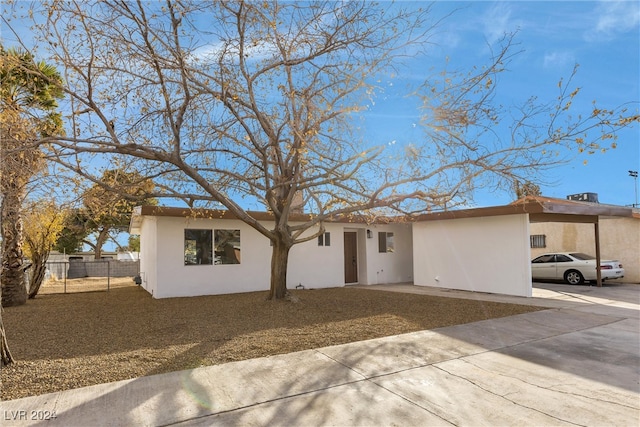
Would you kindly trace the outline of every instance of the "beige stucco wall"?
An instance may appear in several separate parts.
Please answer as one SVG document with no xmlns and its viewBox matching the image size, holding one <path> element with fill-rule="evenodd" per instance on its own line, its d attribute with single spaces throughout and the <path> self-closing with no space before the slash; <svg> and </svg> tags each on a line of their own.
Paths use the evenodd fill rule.
<svg viewBox="0 0 640 427">
<path fill-rule="evenodd" d="M 616 259 L 622 262 L 625 272 L 625 278 L 620 281 L 631 283 L 640 283 L 640 218 L 600 218 L 600 243 L 602 259 Z M 531 248 L 532 257 L 548 252 L 574 251 L 595 255 L 595 237 L 594 224 L 554 223 L 532 223 L 530 227 L 531 235 L 542 234 L 546 235 L 546 248 Z"/>
</svg>

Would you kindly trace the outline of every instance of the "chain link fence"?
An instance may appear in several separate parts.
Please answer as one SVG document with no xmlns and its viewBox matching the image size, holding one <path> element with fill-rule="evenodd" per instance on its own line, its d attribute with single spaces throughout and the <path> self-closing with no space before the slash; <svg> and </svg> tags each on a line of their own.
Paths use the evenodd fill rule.
<svg viewBox="0 0 640 427">
<path fill-rule="evenodd" d="M 79 292 L 106 291 L 115 288 L 131 286 L 137 286 L 133 278 L 140 275 L 140 265 L 139 260 L 98 260 L 94 261 L 72 260 L 65 261 L 51 261 L 46 263 L 47 270 L 45 278 L 38 294 L 74 293 Z"/>
</svg>

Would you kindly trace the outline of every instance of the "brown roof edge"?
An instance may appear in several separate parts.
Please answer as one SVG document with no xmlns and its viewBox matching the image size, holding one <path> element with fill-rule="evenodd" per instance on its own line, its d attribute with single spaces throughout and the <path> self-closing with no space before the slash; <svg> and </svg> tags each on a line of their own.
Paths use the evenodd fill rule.
<svg viewBox="0 0 640 427">
<path fill-rule="evenodd" d="M 510 205 L 519 205 L 529 203 L 543 203 L 547 202 L 555 203 L 559 203 L 564 204 L 562 203 L 570 204 L 577 203 L 571 200 L 565 199 L 555 198 L 544 196 L 525 196 L 510 203 Z M 578 204 L 582 202 L 577 202 Z"/>
<path fill-rule="evenodd" d="M 607 205 L 538 196 L 527 196 L 508 205 L 447 211 L 422 214 L 415 217 L 415 221 L 426 221 L 494 216 L 521 214 L 530 214 L 535 215 L 540 218 L 539 214 L 547 214 L 577 216 L 590 216 L 635 217 L 634 213 L 630 208 L 611 205 Z"/>
<path fill-rule="evenodd" d="M 457 210 L 444 211 L 422 214 L 415 217 L 415 221 L 427 221 L 453 219 L 470 218 L 497 216 L 532 213 L 543 213 L 544 209 L 542 205 L 538 203 L 524 203 L 519 205 L 505 205 L 489 207 L 473 208 Z"/>
<path fill-rule="evenodd" d="M 192 208 L 171 207 L 161 206 L 140 206 L 138 214 L 142 216 L 154 216 L 175 217 L 192 218 L 215 219 L 237 219 L 237 216 L 227 210 Z M 273 214 L 268 212 L 252 211 L 247 211 L 248 214 L 257 220 L 273 220 Z M 292 214 L 291 219 L 295 221 L 308 221 L 311 216 L 303 214 Z"/>
<path fill-rule="evenodd" d="M 634 216 L 632 208 L 614 205 L 571 200 L 565 199 L 552 198 L 544 196 L 527 196 L 513 202 L 512 205 L 516 205 L 525 203 L 540 203 L 544 208 L 545 212 L 552 213 L 562 213 L 578 215 L 618 216 L 621 217 L 630 217 Z"/>
<path fill-rule="evenodd" d="M 134 215 L 143 216 L 161 216 L 191 218 L 218 219 L 237 219 L 237 216 L 227 210 L 201 209 L 155 206 L 141 206 L 134 209 Z M 358 215 L 354 214 L 341 216 L 331 217 L 325 220 L 327 222 L 369 224 L 367 223 L 383 224 L 407 221 L 407 218 L 401 217 L 371 217 L 364 215 Z M 250 216 L 259 221 L 272 221 L 274 218 L 273 213 L 261 211 L 246 211 Z M 313 214 L 294 213 L 289 216 L 290 221 L 301 222 L 305 222 L 313 219 Z"/>
<path fill-rule="evenodd" d="M 441 220 L 484 217 L 523 214 L 533 214 L 540 220 L 542 214 L 553 214 L 557 221 L 559 215 L 591 217 L 603 216 L 640 218 L 639 214 L 630 208 L 611 205 L 599 204 L 538 196 L 527 196 L 508 205 L 433 212 L 407 217 L 373 217 L 365 215 L 352 215 L 328 218 L 325 222 L 364 224 L 378 224 Z M 226 210 L 193 209 L 187 208 L 152 206 L 143 206 L 135 208 L 132 218 L 131 228 L 139 227 L 138 219 L 143 216 L 159 216 L 219 219 L 238 219 L 235 215 Z M 252 211 L 246 212 L 258 221 L 269 221 L 274 219 L 273 214 L 268 212 Z M 313 218 L 311 214 L 291 214 L 290 221 L 305 222 Z"/>
</svg>

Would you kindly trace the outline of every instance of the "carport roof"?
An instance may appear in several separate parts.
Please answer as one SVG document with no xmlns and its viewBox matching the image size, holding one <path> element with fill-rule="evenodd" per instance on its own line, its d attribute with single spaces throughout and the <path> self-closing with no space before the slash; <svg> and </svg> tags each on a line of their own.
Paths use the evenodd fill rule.
<svg viewBox="0 0 640 427">
<path fill-rule="evenodd" d="M 597 223 L 599 217 L 638 217 L 631 208 L 610 205 L 575 201 L 538 196 L 526 196 L 507 205 L 437 212 L 422 214 L 416 217 L 415 221 L 427 221 L 485 217 L 519 214 L 529 214 L 530 222 L 562 222 Z"/>
</svg>

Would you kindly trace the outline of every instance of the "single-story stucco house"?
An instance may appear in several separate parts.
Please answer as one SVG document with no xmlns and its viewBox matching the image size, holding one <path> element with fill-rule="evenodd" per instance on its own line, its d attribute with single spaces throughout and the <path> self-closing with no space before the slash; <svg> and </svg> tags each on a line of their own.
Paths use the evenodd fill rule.
<svg viewBox="0 0 640 427">
<path fill-rule="evenodd" d="M 187 209 L 144 206 L 136 209 L 133 215 L 131 233 L 140 235 L 140 250 L 142 286 L 157 298 L 257 291 L 269 289 L 271 251 L 270 240 L 248 225 L 223 211 L 191 211 Z M 363 222 L 338 223 L 326 222 L 324 235 L 319 239 L 295 245 L 290 252 L 287 277 L 287 287 L 319 288 L 340 286 L 351 283 L 370 284 L 412 282 L 412 228 L 410 223 L 385 223 L 367 224 Z M 250 212 L 253 217 L 269 225 L 271 215 L 263 212 Z M 293 222 L 306 220 L 309 215 L 297 214 L 292 217 Z"/>
<path fill-rule="evenodd" d="M 521 296 L 532 296 L 530 261 L 532 255 L 530 246 L 531 224 L 538 222 L 562 222 L 590 224 L 597 234 L 599 217 L 632 218 L 632 209 L 544 198 L 527 198 L 511 205 L 430 213 L 411 218 L 388 218 L 370 223 L 357 219 L 325 222 L 325 234 L 318 239 L 295 245 L 290 252 L 287 280 L 287 287 L 321 288 L 358 284 L 362 285 L 402 283 Z M 142 286 L 156 298 L 193 296 L 269 290 L 271 247 L 268 239 L 226 211 L 147 206 L 135 208 L 132 216 L 130 232 L 141 236 L 140 261 Z M 268 227 L 273 218 L 266 212 L 251 212 L 252 216 Z M 309 214 L 296 214 L 291 219 L 293 223 L 307 219 Z"/>
</svg>

